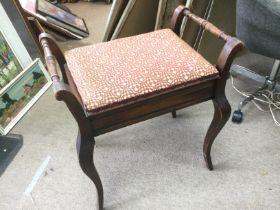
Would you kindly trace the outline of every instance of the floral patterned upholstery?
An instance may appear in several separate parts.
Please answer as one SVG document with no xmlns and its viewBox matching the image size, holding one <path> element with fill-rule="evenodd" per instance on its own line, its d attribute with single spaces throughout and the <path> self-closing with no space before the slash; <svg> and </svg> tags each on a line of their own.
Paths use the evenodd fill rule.
<svg viewBox="0 0 280 210">
<path fill-rule="evenodd" d="M 207 62 L 203 57 L 177 36 L 174 32 L 169 29 L 164 29 L 149 33 L 116 40 L 73 49 L 65 53 L 68 66 L 85 107 L 87 111 L 96 112 L 109 108 L 121 105 L 169 90 L 175 87 L 189 85 L 200 80 L 206 80 L 217 77 L 218 73 L 217 69 Z"/>
</svg>

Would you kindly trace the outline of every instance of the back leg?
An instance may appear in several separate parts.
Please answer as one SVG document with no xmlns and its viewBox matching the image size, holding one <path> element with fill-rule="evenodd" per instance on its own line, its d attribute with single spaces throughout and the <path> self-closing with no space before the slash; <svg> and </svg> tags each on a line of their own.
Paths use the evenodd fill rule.
<svg viewBox="0 0 280 210">
<path fill-rule="evenodd" d="M 175 118 L 177 117 L 177 114 L 175 109 L 173 112 L 172 110 L 172 117 Z"/>
</svg>

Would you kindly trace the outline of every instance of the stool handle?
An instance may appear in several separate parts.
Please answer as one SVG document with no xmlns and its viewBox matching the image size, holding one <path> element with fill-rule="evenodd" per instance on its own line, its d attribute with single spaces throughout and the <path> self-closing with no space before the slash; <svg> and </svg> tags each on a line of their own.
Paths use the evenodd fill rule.
<svg viewBox="0 0 280 210">
<path fill-rule="evenodd" d="M 208 21 L 204 19 L 199 17 L 192 13 L 191 12 L 189 9 L 182 5 L 179 5 L 175 10 L 171 20 L 170 28 L 178 35 L 180 34 L 181 25 L 184 17 L 186 16 L 199 25 L 203 30 L 207 31 L 212 34 L 225 41 L 227 41 L 230 37 L 230 36 L 226 34 L 214 25 Z"/>
<path fill-rule="evenodd" d="M 51 50 L 50 49 L 48 42 L 46 39 L 42 39 L 40 42 L 43 49 L 45 59 L 47 67 L 47 69 L 49 73 L 52 80 L 53 81 L 60 81 L 60 77 L 59 77 L 57 69 L 55 56 L 53 55 Z"/>
<path fill-rule="evenodd" d="M 65 70 L 66 61 L 64 56 L 53 37 L 47 33 L 44 32 L 39 35 L 39 41 L 42 47 L 48 71 L 53 81 L 60 81 L 60 79 L 57 68 L 57 64 L 56 59 L 58 59 L 58 63 L 62 74 L 63 80 L 68 85 L 68 81 L 67 76 Z"/>
<path fill-rule="evenodd" d="M 216 67 L 219 71 L 221 77 L 227 79 L 229 75 L 229 70 L 234 58 L 237 53 L 243 49 L 244 45 L 240 40 L 225 33 L 218 28 L 214 25 L 206 20 L 203 19 L 190 12 L 189 9 L 182 5 L 179 5 L 175 10 L 172 17 L 170 27 L 178 36 L 180 36 L 180 32 L 183 19 L 186 17 L 190 18 L 193 21 L 199 25 L 206 31 L 225 41 L 225 44 L 219 55 L 216 65 Z"/>
<path fill-rule="evenodd" d="M 226 34 L 210 22 L 202 18 L 201 18 L 190 12 L 190 10 L 186 9 L 188 10 L 184 10 L 184 15 L 188 17 L 192 20 L 198 24 L 206 31 L 207 31 L 212 34 L 216 36 L 220 39 L 220 38 L 224 40 L 225 41 L 227 41 L 230 36 Z"/>
</svg>

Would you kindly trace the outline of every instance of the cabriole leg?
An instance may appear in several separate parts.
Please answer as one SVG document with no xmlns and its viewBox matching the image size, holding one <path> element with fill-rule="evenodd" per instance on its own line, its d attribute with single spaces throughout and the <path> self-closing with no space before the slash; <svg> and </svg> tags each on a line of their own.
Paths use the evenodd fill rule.
<svg viewBox="0 0 280 210">
<path fill-rule="evenodd" d="M 79 131 L 77 139 L 77 150 L 79 161 L 80 166 L 85 174 L 93 181 L 96 187 L 97 192 L 98 196 L 98 203 L 99 207 L 98 208 L 99 210 L 103 210 L 103 201 L 104 203 L 103 196 L 103 189 L 102 185 L 101 180 L 97 171 L 94 164 L 94 149 L 95 141 L 93 137 L 94 136 L 86 136 L 82 134 Z"/>
<path fill-rule="evenodd" d="M 204 157 L 207 167 L 209 170 L 213 170 L 213 167 L 211 159 L 211 148 L 214 141 L 216 137 L 229 119 L 231 112 L 231 108 L 224 94 L 220 95 L 220 96 L 213 99 L 214 110 L 214 114 L 213 119 L 207 132 L 204 142 L 203 149 L 203 153 Z"/>
</svg>

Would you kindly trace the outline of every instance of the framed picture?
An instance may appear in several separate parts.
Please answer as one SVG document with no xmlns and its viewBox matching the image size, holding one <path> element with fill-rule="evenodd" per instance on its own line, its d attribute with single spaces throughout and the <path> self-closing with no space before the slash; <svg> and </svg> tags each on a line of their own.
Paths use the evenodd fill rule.
<svg viewBox="0 0 280 210">
<path fill-rule="evenodd" d="M 32 59 L 20 37 L 12 23 L 1 1 L 0 6 L 0 16 L 1 14 L 0 23 L 0 95 L 22 75 L 24 70 L 29 66 L 32 61 Z"/>
<path fill-rule="evenodd" d="M 23 64 L 23 68 L 27 67 L 30 63 L 32 58 L 33 60 L 39 57 L 43 59 L 42 51 L 38 39 L 34 33 L 31 27 L 32 27 L 27 19 L 26 13 L 21 9 L 19 0 L 2 0 L 0 4 L 1 4 L 1 8 L 0 15 L 1 15 L 0 24 L 1 28 L 5 31 L 3 32 L 6 36 L 14 51 L 17 56 L 22 64 Z M 22 52 L 25 57 L 28 52 L 29 59 L 25 58 L 26 62 L 21 62 L 21 55 L 18 54 Z M 19 43 L 16 48 L 13 47 L 15 43 Z M 14 33 L 17 33 L 18 37 L 15 37 Z M 17 52 L 17 47 L 19 49 Z M 9 39 L 12 37 L 12 40 Z"/>
<path fill-rule="evenodd" d="M 75 15 L 60 8 L 56 6 L 45 0 L 37 0 L 37 5 L 36 12 L 45 16 L 50 17 L 69 25 L 82 31 L 88 33 L 88 30 L 85 23 L 84 19 Z"/>
<path fill-rule="evenodd" d="M 0 96 L 0 130 L 1 134 L 7 134 L 10 130 L 23 116 L 32 106 L 47 89 L 52 83 L 48 73 L 40 59 L 36 59 L 24 70 L 20 77 L 15 81 L 13 85 L 9 86 Z"/>
<path fill-rule="evenodd" d="M 12 23 L 7 14 L 9 11 L 6 12 L 2 5 L 2 2 L 0 2 L 0 29 L 2 37 L 3 37 L 8 44 L 10 49 L 12 50 L 15 56 L 22 67 L 24 70 L 32 61 L 32 59 L 27 50 L 18 33 Z M 13 12 L 15 11 L 10 11 Z"/>
<path fill-rule="evenodd" d="M 5 90 L 20 74 L 23 70 L 23 69 L 19 61 L 4 35 L 0 28 L 0 94 L 5 91 Z"/>
</svg>

